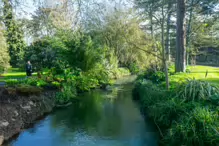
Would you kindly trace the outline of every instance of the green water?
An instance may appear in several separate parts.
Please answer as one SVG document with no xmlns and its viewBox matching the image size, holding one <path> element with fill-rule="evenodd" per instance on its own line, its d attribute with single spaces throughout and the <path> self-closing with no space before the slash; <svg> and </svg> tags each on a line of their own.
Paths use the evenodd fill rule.
<svg viewBox="0 0 219 146">
<path fill-rule="evenodd" d="M 64 109 L 58 110 L 49 115 L 44 119 L 36 123 L 33 128 L 28 129 L 21 133 L 15 140 L 11 141 L 10 146 L 157 146 L 157 135 L 153 127 L 153 125 L 146 121 L 146 123 L 139 111 L 138 107 L 132 100 L 131 95 L 132 85 L 128 85 L 121 85 L 114 88 L 108 91 L 98 90 L 94 90 L 89 93 L 85 93 L 78 96 L 79 100 L 75 102 L 69 107 Z"/>
</svg>

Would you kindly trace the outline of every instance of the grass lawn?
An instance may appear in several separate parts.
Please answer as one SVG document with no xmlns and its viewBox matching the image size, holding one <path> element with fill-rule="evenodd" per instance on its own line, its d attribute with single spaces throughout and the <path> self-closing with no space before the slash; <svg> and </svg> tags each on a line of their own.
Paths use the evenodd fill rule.
<svg viewBox="0 0 219 146">
<path fill-rule="evenodd" d="M 215 67 L 205 66 L 188 66 L 190 67 L 186 67 L 190 70 L 190 73 L 178 73 L 174 75 L 170 76 L 170 84 L 172 84 L 176 83 L 176 84 L 184 81 L 189 78 L 191 79 L 194 78 L 198 80 L 208 81 L 208 82 L 219 85 L 219 68 Z M 207 75 L 207 77 L 204 76 L 206 76 L 206 72 L 208 72 Z"/>
<path fill-rule="evenodd" d="M 21 71 L 17 68 L 11 68 L 7 71 L 8 72 L 0 75 L 1 77 L 0 78 L 0 82 L 3 82 L 9 79 L 21 79 L 26 77 L 26 72 L 25 71 Z M 34 76 L 35 76 L 38 74 L 36 73 L 31 74 Z M 45 74 L 45 72 L 42 73 Z"/>
</svg>

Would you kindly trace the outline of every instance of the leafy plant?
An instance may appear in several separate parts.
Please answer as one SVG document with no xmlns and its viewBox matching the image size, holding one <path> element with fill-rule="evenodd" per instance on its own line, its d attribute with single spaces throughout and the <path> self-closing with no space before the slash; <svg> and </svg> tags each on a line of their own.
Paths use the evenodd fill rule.
<svg viewBox="0 0 219 146">
<path fill-rule="evenodd" d="M 88 76 L 82 75 L 77 77 L 76 78 L 76 83 L 77 91 L 80 92 L 88 91 L 93 88 L 96 88 L 99 84 L 98 80 L 95 78 L 91 78 Z"/>
<path fill-rule="evenodd" d="M 192 79 L 188 80 L 186 80 L 188 81 L 179 86 L 178 90 L 178 94 L 177 96 L 184 99 L 184 100 L 189 101 L 205 100 L 209 100 L 211 96 L 216 95 L 214 94 L 219 94 L 219 91 L 217 87 L 207 82 L 203 81 L 201 81 L 193 79 L 191 80 Z"/>
<path fill-rule="evenodd" d="M 198 106 L 195 108 L 190 112 L 181 116 L 179 120 L 174 123 L 172 127 L 168 130 L 168 134 L 164 137 L 164 142 L 169 145 L 177 145 L 179 144 L 189 146 L 198 145 L 202 146 L 206 145 L 213 146 L 218 144 L 219 140 L 219 128 L 218 130 L 219 125 L 218 116 L 217 112 L 211 111 L 210 109 L 203 107 Z"/>
<path fill-rule="evenodd" d="M 37 86 L 38 79 L 34 77 L 30 77 L 32 78 L 28 78 L 25 82 L 26 82 L 26 84 L 33 86 Z"/>
<path fill-rule="evenodd" d="M 16 79 L 10 79 L 6 80 L 6 85 L 9 86 L 15 86 L 19 84 L 19 81 Z"/>
<path fill-rule="evenodd" d="M 64 84 L 61 90 L 61 92 L 58 92 L 56 95 L 56 103 L 59 104 L 65 104 L 69 102 L 75 97 L 76 97 L 76 90 L 75 86 L 71 86 L 67 84 Z"/>
<path fill-rule="evenodd" d="M 37 83 L 37 87 L 44 87 L 49 84 L 43 80 L 38 80 Z"/>
<path fill-rule="evenodd" d="M 139 66 L 135 63 L 131 63 L 129 66 L 129 69 L 132 74 L 136 74 L 140 72 L 140 70 Z"/>
<path fill-rule="evenodd" d="M 144 74 L 145 75 L 143 75 L 145 79 L 151 80 L 153 83 L 157 83 L 157 84 L 162 82 L 165 81 L 165 76 L 164 72 L 158 71 L 156 71 L 152 69 L 148 69 Z"/>
<path fill-rule="evenodd" d="M 61 83 L 57 82 L 58 81 L 54 81 L 50 84 L 53 84 L 51 85 L 57 88 L 60 88 L 61 87 Z"/>
</svg>

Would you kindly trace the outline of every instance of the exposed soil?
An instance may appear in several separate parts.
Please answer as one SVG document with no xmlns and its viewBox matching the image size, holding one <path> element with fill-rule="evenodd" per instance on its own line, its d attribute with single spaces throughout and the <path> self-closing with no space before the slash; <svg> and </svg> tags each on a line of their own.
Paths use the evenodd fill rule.
<svg viewBox="0 0 219 146">
<path fill-rule="evenodd" d="M 41 94 L 37 95 L 25 95 L 13 94 L 9 93 L 5 88 L 1 87 L 0 88 L 0 146 L 2 143 L 2 141 L 6 141 L 23 130 L 24 129 L 28 127 L 32 124 L 39 118 L 46 114 L 47 113 L 51 112 L 55 105 L 55 91 L 50 91 L 42 92 Z"/>
</svg>

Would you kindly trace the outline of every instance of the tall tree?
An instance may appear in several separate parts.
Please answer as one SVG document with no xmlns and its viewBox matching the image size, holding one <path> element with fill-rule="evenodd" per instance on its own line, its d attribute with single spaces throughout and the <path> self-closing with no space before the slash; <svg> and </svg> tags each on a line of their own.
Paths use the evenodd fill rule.
<svg viewBox="0 0 219 146">
<path fill-rule="evenodd" d="M 23 37 L 23 33 L 21 29 L 15 19 L 13 14 L 12 1 L 10 0 L 3 0 L 3 18 L 6 29 L 6 40 L 8 44 L 9 52 L 11 58 L 10 63 L 13 66 L 18 66 L 21 62 L 23 58 L 23 52 L 25 45 L 25 43 Z"/>
<path fill-rule="evenodd" d="M 176 46 L 176 53 L 175 64 L 175 68 L 176 72 L 185 72 L 186 66 L 186 56 L 185 37 L 186 33 L 185 28 L 185 16 L 186 10 L 185 8 L 186 0 L 177 0 L 177 29 Z"/>
<path fill-rule="evenodd" d="M 8 53 L 6 41 L 2 30 L 2 26 L 0 26 L 0 74 L 6 70 L 9 66 L 9 59 L 10 61 L 9 53 Z"/>
</svg>

